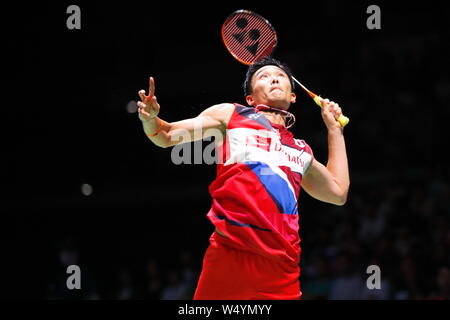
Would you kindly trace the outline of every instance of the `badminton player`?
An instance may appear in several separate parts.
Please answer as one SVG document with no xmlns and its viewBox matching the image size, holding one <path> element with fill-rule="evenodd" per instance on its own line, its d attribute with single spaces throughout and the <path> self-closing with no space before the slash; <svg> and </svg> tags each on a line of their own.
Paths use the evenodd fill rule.
<svg viewBox="0 0 450 320">
<path fill-rule="evenodd" d="M 294 138 L 289 130 L 296 118 L 288 111 L 291 104 L 296 102 L 291 72 L 287 66 L 272 58 L 266 58 L 249 66 L 244 84 L 245 95 L 247 106 L 229 103 L 215 105 L 203 111 L 195 118 L 169 123 L 158 117 L 160 106 L 156 100 L 154 79 L 150 77 L 150 85 L 148 96 L 144 90 L 138 91 L 141 100 L 138 104 L 139 116 L 146 134 L 153 143 L 161 147 L 169 147 L 177 144 L 179 140 L 172 138 L 182 130 L 189 132 L 193 141 L 203 137 L 193 132 L 199 128 L 205 133 L 210 129 L 216 129 L 223 133 L 223 139 L 216 139 L 216 149 L 220 158 L 217 165 L 217 177 L 209 187 L 213 205 L 206 216 L 216 228 L 210 238 L 210 244 L 204 257 L 202 270 L 193 299 L 234 300 L 301 299 L 299 276 L 300 250 L 298 200 L 301 187 L 315 199 L 337 205 L 342 205 L 346 202 L 350 181 L 343 129 L 337 120 L 342 111 L 337 103 L 324 99 L 321 114 L 328 133 L 328 160 L 326 166 L 316 160 L 310 147 L 304 140 Z"/>
</svg>

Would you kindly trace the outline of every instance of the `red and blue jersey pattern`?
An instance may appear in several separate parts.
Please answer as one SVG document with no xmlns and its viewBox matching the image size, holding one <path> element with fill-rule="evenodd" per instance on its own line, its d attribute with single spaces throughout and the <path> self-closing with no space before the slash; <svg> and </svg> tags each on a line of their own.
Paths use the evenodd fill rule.
<svg viewBox="0 0 450 320">
<path fill-rule="evenodd" d="M 282 260 L 299 264 L 300 250 L 298 202 L 302 177 L 313 160 L 312 150 L 304 140 L 295 139 L 290 131 L 283 126 L 272 123 L 261 113 L 253 108 L 235 104 L 235 108 L 229 121 L 224 139 L 220 142 L 216 142 L 218 161 L 216 178 L 209 187 L 213 203 L 207 217 L 227 237 L 218 237 L 223 243 L 238 249 L 253 252 L 278 261 Z"/>
</svg>

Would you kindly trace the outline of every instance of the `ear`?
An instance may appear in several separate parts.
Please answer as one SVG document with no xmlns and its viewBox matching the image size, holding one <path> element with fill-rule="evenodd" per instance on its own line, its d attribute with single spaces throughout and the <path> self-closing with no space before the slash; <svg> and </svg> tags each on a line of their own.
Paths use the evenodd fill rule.
<svg viewBox="0 0 450 320">
<path fill-rule="evenodd" d="M 295 103 L 296 101 L 296 94 L 295 93 L 291 93 L 291 103 Z"/>
<path fill-rule="evenodd" d="M 249 94 L 246 98 L 246 101 L 249 106 L 254 106 L 255 102 L 252 96 L 250 95 Z"/>
</svg>

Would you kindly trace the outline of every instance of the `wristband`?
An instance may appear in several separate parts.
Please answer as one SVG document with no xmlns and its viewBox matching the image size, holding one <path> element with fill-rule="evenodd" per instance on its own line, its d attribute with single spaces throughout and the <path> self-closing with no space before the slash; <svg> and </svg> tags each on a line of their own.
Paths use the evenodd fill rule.
<svg viewBox="0 0 450 320">
<path fill-rule="evenodd" d="M 156 133 L 151 134 L 147 134 L 147 136 L 152 137 L 154 137 L 158 135 L 159 133 L 163 128 L 164 121 L 158 118 L 157 120 L 159 121 L 159 125 L 156 131 L 154 132 Z"/>
</svg>

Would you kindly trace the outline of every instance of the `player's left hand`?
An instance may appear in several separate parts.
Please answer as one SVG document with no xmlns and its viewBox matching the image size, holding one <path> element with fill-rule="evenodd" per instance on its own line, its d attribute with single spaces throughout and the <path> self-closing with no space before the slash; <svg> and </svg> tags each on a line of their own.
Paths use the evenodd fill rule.
<svg viewBox="0 0 450 320">
<path fill-rule="evenodd" d="M 342 126 L 341 125 L 337 120 L 342 113 L 342 110 L 337 103 L 333 102 L 328 99 L 322 99 L 321 101 L 322 107 L 321 114 L 324 122 L 328 130 L 334 130 L 338 129 L 342 130 Z"/>
</svg>

